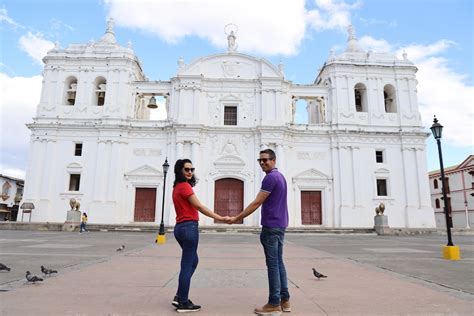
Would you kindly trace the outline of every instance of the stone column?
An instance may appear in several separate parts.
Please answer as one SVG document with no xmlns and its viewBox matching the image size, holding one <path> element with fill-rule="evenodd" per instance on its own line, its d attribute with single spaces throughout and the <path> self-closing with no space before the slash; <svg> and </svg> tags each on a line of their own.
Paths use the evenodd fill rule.
<svg viewBox="0 0 474 316">
<path fill-rule="evenodd" d="M 96 181 L 94 181 L 94 201 L 104 201 L 106 197 L 106 186 L 108 181 L 107 178 L 108 166 L 110 162 L 107 153 L 109 149 L 107 145 L 107 140 L 98 140 L 98 143 L 96 155 L 96 168 L 95 177 Z"/>
<path fill-rule="evenodd" d="M 55 163 L 56 153 L 56 141 L 52 140 L 48 140 L 45 144 L 46 149 L 44 154 L 43 165 L 41 169 L 44 175 L 41 179 L 41 194 L 39 198 L 49 200 L 49 196 L 50 188 L 53 178 L 50 176 L 52 171 L 52 167 Z"/>
<path fill-rule="evenodd" d="M 78 107 L 82 109 L 86 106 L 90 106 L 91 104 L 92 96 L 91 98 L 91 93 L 95 93 L 91 87 L 91 85 L 88 81 L 88 72 L 83 69 L 81 69 L 77 77 L 77 82 L 76 101 L 74 106 Z"/>
<path fill-rule="evenodd" d="M 413 177 L 416 177 L 417 174 L 412 157 L 413 148 L 404 147 L 402 146 L 402 159 L 404 175 L 404 184 L 406 201 L 405 202 L 405 221 L 404 226 L 409 228 L 409 213 L 417 208 L 418 200 L 417 196 L 415 195 L 418 191 L 417 180 L 414 181 Z"/>
<path fill-rule="evenodd" d="M 352 164 L 353 196 L 354 198 L 353 203 L 354 207 L 363 207 L 363 203 L 361 201 L 361 193 L 362 195 L 361 189 L 359 184 L 358 186 L 358 181 L 361 177 L 360 173 L 361 169 L 362 168 L 356 168 L 355 166 L 361 161 L 362 161 L 360 157 L 360 147 L 352 146 L 351 147 Z"/>
<path fill-rule="evenodd" d="M 176 147 L 176 155 L 177 155 L 176 159 L 179 160 L 177 159 L 182 159 L 183 157 L 183 152 L 184 146 L 183 142 L 177 142 Z"/>
<path fill-rule="evenodd" d="M 342 186 L 342 182 L 340 173 L 339 152 L 337 145 L 331 145 L 331 162 L 333 177 L 333 181 L 331 182 L 332 186 L 332 197 L 333 205 L 332 209 L 333 215 L 333 223 L 334 227 L 341 227 L 341 213 L 340 206 L 342 202 L 341 199 Z"/>
<path fill-rule="evenodd" d="M 275 91 L 274 94 L 275 104 L 274 102 L 275 111 L 275 115 L 277 122 L 281 122 L 283 121 L 282 116 L 283 108 L 282 106 L 281 91 Z"/>
<path fill-rule="evenodd" d="M 119 169 L 119 162 L 123 155 L 120 149 L 122 145 L 121 143 L 114 141 L 109 145 L 110 153 L 110 157 L 108 167 L 108 185 L 106 186 L 107 192 L 107 201 L 111 201 L 116 202 L 117 198 L 117 191 L 119 187 L 120 180 L 119 179 L 119 172 L 124 169 Z"/>
<path fill-rule="evenodd" d="M 192 142 L 191 147 L 191 159 L 193 163 L 194 166 L 199 166 L 199 148 L 200 144 L 196 142 Z"/>
<path fill-rule="evenodd" d="M 276 146 L 276 150 L 277 166 L 280 171 L 280 172 L 284 174 L 285 170 L 286 170 L 285 165 L 286 160 L 284 156 L 284 147 L 282 143 L 278 143 Z"/>
<path fill-rule="evenodd" d="M 340 182 L 341 184 L 341 192 L 344 192 L 341 195 L 341 208 L 352 208 L 354 201 L 354 175 L 353 171 L 351 147 L 347 146 L 339 146 L 339 164 L 341 176 Z"/>
<path fill-rule="evenodd" d="M 28 197 L 34 199 L 38 199 L 40 196 L 40 182 L 43 176 L 43 172 L 42 163 L 46 157 L 45 158 L 46 147 L 46 143 L 39 139 L 35 139 L 33 142 L 33 150 L 30 154 L 31 156 L 36 158 L 31 160 L 28 176 L 30 183 L 27 182 L 28 193 Z M 25 196 L 27 196 L 27 192 L 25 192 Z"/>
</svg>

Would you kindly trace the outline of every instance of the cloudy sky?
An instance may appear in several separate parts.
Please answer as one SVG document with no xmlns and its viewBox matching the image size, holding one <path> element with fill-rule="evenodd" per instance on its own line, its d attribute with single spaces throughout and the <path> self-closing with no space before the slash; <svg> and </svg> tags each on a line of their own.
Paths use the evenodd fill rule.
<svg viewBox="0 0 474 316">
<path fill-rule="evenodd" d="M 83 43 L 100 38 L 104 33 L 107 19 L 112 16 L 115 21 L 115 35 L 121 46 L 127 46 L 129 41 L 142 63 L 147 77 L 152 80 L 168 80 L 176 74 L 178 57 L 183 57 L 186 63 L 201 56 L 225 51 L 227 42 L 224 27 L 231 22 L 238 26 L 237 40 L 238 51 L 264 58 L 275 64 L 282 62 L 285 66 L 285 77 L 295 83 L 312 83 L 331 49 L 337 54 L 345 48 L 347 36 L 346 28 L 350 24 L 354 25 L 361 46 L 366 50 L 393 53 L 400 57 L 404 49 L 418 68 L 418 94 L 421 114 L 426 127 L 430 127 L 435 113 L 444 126 L 443 149 L 445 166 L 458 164 L 473 152 L 474 90 L 473 0 L 361 0 L 357 1 L 315 0 L 72 0 L 3 0 L 0 4 L 0 36 L 1 44 L 0 67 L 0 113 L 1 117 L 0 136 L 0 173 L 23 178 L 28 158 L 29 132 L 25 124 L 32 121 L 40 98 L 43 65 L 42 59 L 55 42 L 64 48 L 73 43 Z M 427 155 L 429 171 L 439 168 L 434 139 L 429 136 Z"/>
</svg>

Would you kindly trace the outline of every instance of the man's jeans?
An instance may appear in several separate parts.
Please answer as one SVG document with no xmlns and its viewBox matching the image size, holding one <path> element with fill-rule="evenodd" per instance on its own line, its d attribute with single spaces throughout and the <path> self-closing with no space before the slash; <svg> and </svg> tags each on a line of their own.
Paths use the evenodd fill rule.
<svg viewBox="0 0 474 316">
<path fill-rule="evenodd" d="M 265 254 L 268 275 L 269 289 L 269 298 L 268 303 L 274 306 L 280 305 L 280 299 L 288 300 L 290 296 L 288 289 L 288 284 L 286 271 L 283 260 L 283 248 L 285 229 L 283 228 L 272 228 L 262 227 L 260 238 Z"/>
<path fill-rule="evenodd" d="M 180 304 L 186 304 L 188 300 L 191 278 L 198 264 L 198 258 L 197 251 L 199 239 L 198 225 L 198 221 L 186 221 L 175 225 L 174 232 L 174 236 L 182 249 L 181 266 L 179 277 L 179 282 L 177 294 L 178 298 Z"/>
</svg>

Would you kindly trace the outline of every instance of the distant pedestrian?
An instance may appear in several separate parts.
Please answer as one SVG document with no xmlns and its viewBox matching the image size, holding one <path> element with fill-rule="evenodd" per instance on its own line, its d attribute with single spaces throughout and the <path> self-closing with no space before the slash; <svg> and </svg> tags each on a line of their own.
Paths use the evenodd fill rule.
<svg viewBox="0 0 474 316">
<path fill-rule="evenodd" d="M 207 216 L 220 221 L 227 221 L 231 218 L 227 216 L 223 217 L 209 209 L 200 202 L 194 193 L 192 188 L 196 183 L 196 179 L 194 175 L 195 170 L 190 159 L 181 159 L 176 161 L 174 168 L 175 178 L 173 189 L 172 197 L 176 213 L 176 224 L 174 230 L 174 235 L 182 250 L 179 278 L 178 290 L 171 304 L 176 307 L 178 313 L 199 311 L 202 307 L 194 304 L 188 297 L 190 288 L 191 278 L 197 267 L 198 263 L 198 256 L 197 251 L 199 240 L 199 235 L 198 226 L 199 216 L 198 211 Z"/>
<path fill-rule="evenodd" d="M 260 156 L 257 160 L 261 168 L 266 174 L 262 182 L 261 188 L 254 201 L 249 204 L 239 215 L 232 217 L 227 222 L 231 224 L 238 222 L 252 213 L 262 205 L 261 216 L 261 222 L 262 228 L 260 236 L 260 240 L 263 247 L 266 261 L 269 286 L 269 295 L 267 304 L 254 310 L 255 314 L 266 315 L 274 313 L 287 312 L 291 311 L 290 300 L 290 295 L 288 289 L 287 275 L 283 259 L 283 250 L 285 231 L 288 224 L 287 189 L 287 184 L 284 176 L 280 173 L 276 167 L 276 156 L 273 150 L 269 149 L 260 151 Z"/>
<path fill-rule="evenodd" d="M 84 212 L 83 212 L 81 217 L 80 232 L 80 233 L 84 232 L 82 231 L 89 232 L 86 226 L 87 224 L 88 217 L 86 213 Z"/>
</svg>

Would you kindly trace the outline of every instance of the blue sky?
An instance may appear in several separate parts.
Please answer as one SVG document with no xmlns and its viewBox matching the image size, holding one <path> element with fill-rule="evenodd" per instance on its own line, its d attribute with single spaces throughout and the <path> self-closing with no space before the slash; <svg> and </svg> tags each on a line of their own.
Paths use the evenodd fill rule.
<svg viewBox="0 0 474 316">
<path fill-rule="evenodd" d="M 69 1 L 57 0 L 3 0 L 0 4 L 0 36 L 1 41 L 0 74 L 1 154 L 0 173 L 20 177 L 24 176 L 28 155 L 29 133 L 24 124 L 32 121 L 40 97 L 42 64 L 41 59 L 57 41 L 61 47 L 101 39 L 109 16 L 115 19 L 115 36 L 123 47 L 131 40 L 135 53 L 142 62 L 145 73 L 150 80 L 168 80 L 176 74 L 178 57 L 183 57 L 186 63 L 201 56 L 223 52 L 226 48 L 225 24 L 232 23 L 238 25 L 237 41 L 238 51 L 264 58 L 275 64 L 282 61 L 285 66 L 285 78 L 296 83 L 312 83 L 332 48 L 336 54 L 345 49 L 348 23 L 354 25 L 361 47 L 366 50 L 389 52 L 400 57 L 404 49 L 418 68 L 418 97 L 424 125 L 430 127 L 434 113 L 444 126 L 443 149 L 445 167 L 460 163 L 473 152 L 474 90 L 473 0 L 372 0 L 350 1 L 320 0 L 191 0 L 184 1 L 168 0 L 73 0 Z M 427 140 L 428 170 L 439 168 L 435 142 L 431 136 Z"/>
</svg>

